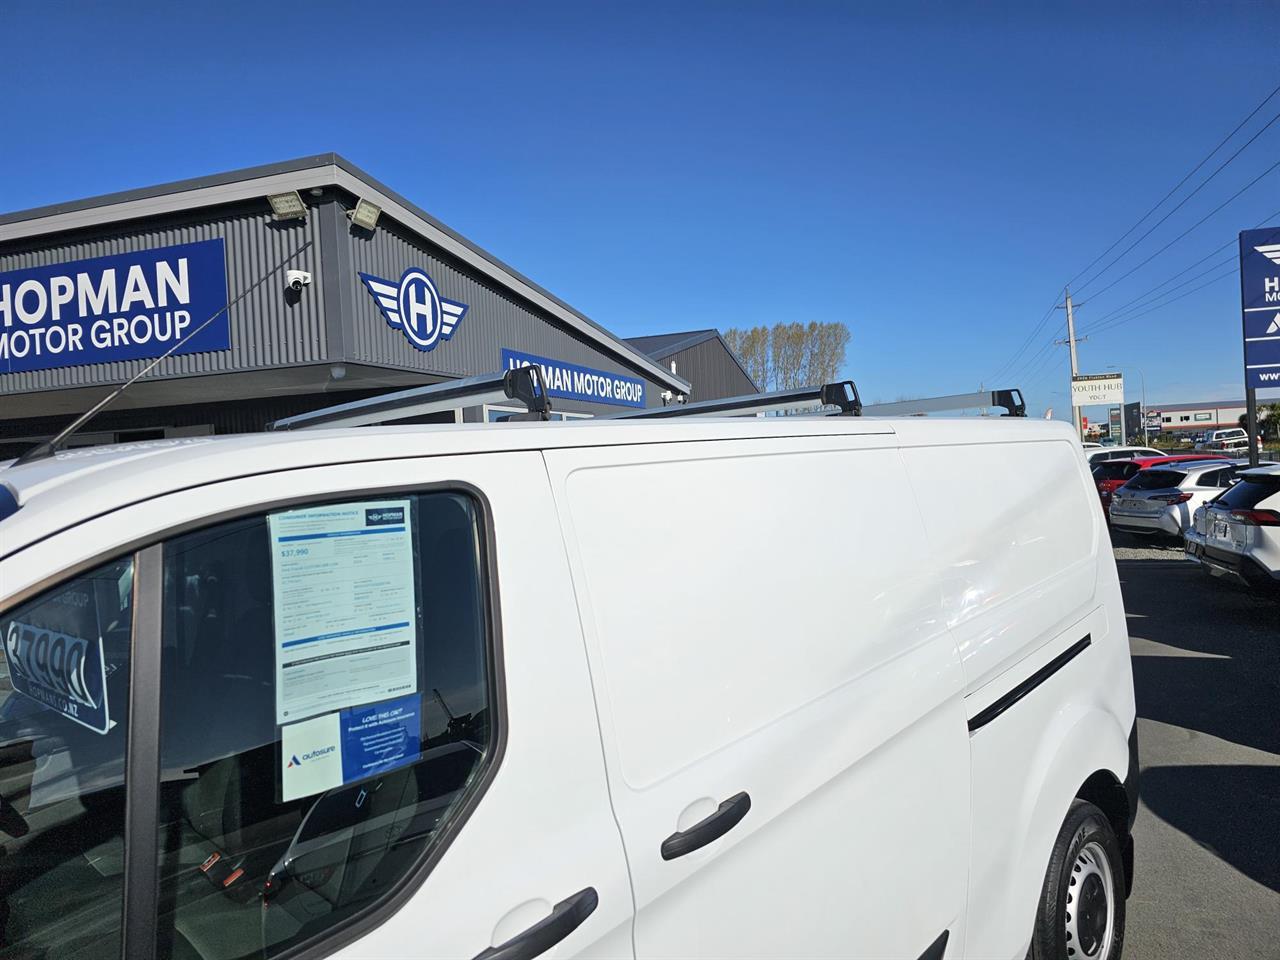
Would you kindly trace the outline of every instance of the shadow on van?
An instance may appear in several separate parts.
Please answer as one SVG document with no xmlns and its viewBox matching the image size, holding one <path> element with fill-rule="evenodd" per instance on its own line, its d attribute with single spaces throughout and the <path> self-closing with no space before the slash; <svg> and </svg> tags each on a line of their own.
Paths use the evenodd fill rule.
<svg viewBox="0 0 1280 960">
<path fill-rule="evenodd" d="M 1153 813 L 1252 879 L 1274 891 L 1280 892 L 1280 860 L 1275 853 L 1280 847 L 1280 818 L 1275 814 L 1280 807 L 1280 766 L 1240 765 L 1154 766 L 1143 771 L 1141 779 L 1142 800 Z"/>
</svg>

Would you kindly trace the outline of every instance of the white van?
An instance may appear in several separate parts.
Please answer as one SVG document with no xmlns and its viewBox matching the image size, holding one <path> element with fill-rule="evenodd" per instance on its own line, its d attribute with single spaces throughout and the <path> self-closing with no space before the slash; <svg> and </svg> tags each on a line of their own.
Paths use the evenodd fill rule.
<svg viewBox="0 0 1280 960">
<path fill-rule="evenodd" d="M 836 418 L 345 428 L 74 450 L 0 471 L 0 698 L 0 936 L 15 955 L 66 960 L 331 956 L 354 958 L 708 957 L 1115 958 L 1121 953 L 1137 797 L 1135 710 L 1124 611 L 1106 529 L 1077 438 L 1052 421 Z"/>
</svg>

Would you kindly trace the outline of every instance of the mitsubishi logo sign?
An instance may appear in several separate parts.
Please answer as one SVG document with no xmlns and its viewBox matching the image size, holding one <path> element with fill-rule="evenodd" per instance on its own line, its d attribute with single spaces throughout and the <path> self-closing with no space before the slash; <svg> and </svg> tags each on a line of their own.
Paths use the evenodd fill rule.
<svg viewBox="0 0 1280 960">
<path fill-rule="evenodd" d="M 377 304 L 389 326 L 399 329 L 414 347 L 423 351 L 430 351 L 442 340 L 450 340 L 456 327 L 468 309 L 468 305 L 442 298 L 434 281 L 422 268 L 409 267 L 397 283 L 363 273 L 358 274 Z"/>
</svg>

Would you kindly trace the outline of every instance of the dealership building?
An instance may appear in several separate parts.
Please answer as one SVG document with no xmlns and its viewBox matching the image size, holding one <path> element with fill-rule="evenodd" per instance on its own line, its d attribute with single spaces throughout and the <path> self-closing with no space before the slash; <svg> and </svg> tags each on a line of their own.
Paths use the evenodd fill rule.
<svg viewBox="0 0 1280 960">
<path fill-rule="evenodd" d="M 541 366 L 556 418 L 598 416 L 623 410 L 755 391 L 750 378 L 715 330 L 623 340 L 339 156 L 329 154 L 0 216 L 0 458 L 12 456 L 48 437 L 177 344 L 177 348 L 83 428 L 75 445 L 262 430 L 272 420 L 371 395 L 532 364 Z M 500 406 L 460 408 L 428 419 L 480 423 L 502 418 L 508 410 Z"/>
</svg>

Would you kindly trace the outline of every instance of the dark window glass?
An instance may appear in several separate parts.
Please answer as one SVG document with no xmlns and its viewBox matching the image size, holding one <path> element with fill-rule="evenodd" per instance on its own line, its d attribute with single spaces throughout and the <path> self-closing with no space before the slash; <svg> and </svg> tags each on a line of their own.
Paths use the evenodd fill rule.
<svg viewBox="0 0 1280 960">
<path fill-rule="evenodd" d="M 1096 481 L 1121 480 L 1130 477 L 1138 471 L 1138 466 L 1130 461 L 1112 461 L 1095 468 L 1094 474 Z"/>
<path fill-rule="evenodd" d="M 1172 470 L 1154 468 L 1139 472 L 1126 483 L 1126 488 L 1132 490 L 1151 490 L 1177 487 L 1185 477 L 1185 473 Z"/>
<path fill-rule="evenodd" d="M 1269 497 L 1280 493 L 1280 476 L 1263 476 L 1249 477 L 1240 477 L 1240 481 L 1220 495 L 1215 502 L 1231 509 L 1251 509 Z"/>
<path fill-rule="evenodd" d="M 5 957 L 93 960 L 119 957 L 121 943 L 124 825 L 124 768 L 129 690 L 133 581 L 131 558 L 101 566 L 0 615 L 0 831 L 0 943 Z"/>
<path fill-rule="evenodd" d="M 493 753 L 485 594 L 474 502 L 463 495 L 440 493 L 311 506 L 240 520 L 177 538 L 165 545 L 159 956 L 207 960 L 271 956 L 375 904 L 417 862 Z"/>
</svg>

